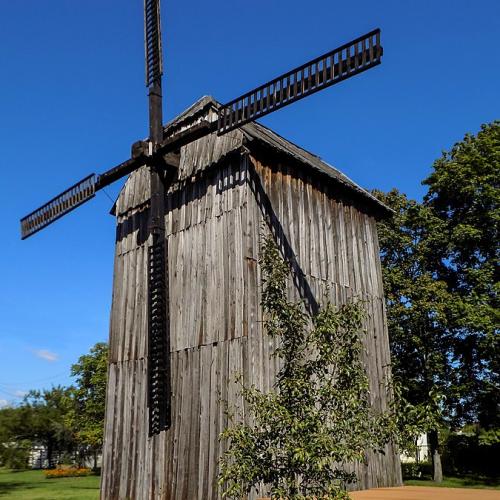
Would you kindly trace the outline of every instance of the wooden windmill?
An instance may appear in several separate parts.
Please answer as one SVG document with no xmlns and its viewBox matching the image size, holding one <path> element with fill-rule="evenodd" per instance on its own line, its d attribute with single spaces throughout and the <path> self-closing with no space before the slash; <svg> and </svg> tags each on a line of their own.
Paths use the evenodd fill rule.
<svg viewBox="0 0 500 500">
<path fill-rule="evenodd" d="M 133 144 L 131 158 L 100 175 L 91 174 L 25 217 L 21 219 L 21 231 L 23 239 L 34 234 L 95 196 L 96 192 L 145 165 L 149 167 L 150 185 L 149 237 L 147 273 L 148 322 L 147 363 L 149 430 L 149 435 L 154 436 L 169 428 L 171 423 L 170 340 L 168 281 L 169 283 L 168 254 L 164 221 L 166 192 L 175 176 L 176 162 L 171 160 L 181 148 L 209 134 L 221 136 L 265 115 L 380 64 L 383 51 L 380 41 L 380 30 L 376 29 L 298 67 L 291 70 L 219 107 L 217 120 L 201 120 L 184 130 L 179 130 L 165 138 L 162 120 L 162 57 L 159 0 L 144 0 L 145 49 L 146 61 L 146 84 L 149 90 L 149 138 L 145 141 L 139 141 Z"/>
</svg>

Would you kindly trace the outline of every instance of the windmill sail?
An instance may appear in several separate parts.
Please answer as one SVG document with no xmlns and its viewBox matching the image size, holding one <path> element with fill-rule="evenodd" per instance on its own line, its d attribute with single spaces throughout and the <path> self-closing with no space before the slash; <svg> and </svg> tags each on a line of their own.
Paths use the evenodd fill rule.
<svg viewBox="0 0 500 500">
<path fill-rule="evenodd" d="M 75 184 L 36 210 L 21 219 L 21 238 L 25 239 L 49 225 L 95 196 L 97 180 L 96 174 L 91 174 Z"/>
<path fill-rule="evenodd" d="M 383 51 L 380 42 L 380 29 L 376 29 L 298 67 L 256 88 L 229 102 L 220 108 L 218 119 L 218 134 L 220 135 L 310 95 L 380 64 Z"/>
</svg>

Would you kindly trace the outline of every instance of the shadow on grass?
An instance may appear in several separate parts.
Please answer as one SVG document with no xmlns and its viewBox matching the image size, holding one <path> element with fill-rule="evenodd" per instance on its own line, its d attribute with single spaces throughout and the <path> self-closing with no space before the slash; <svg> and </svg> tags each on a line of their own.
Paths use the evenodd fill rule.
<svg viewBox="0 0 500 500">
<path fill-rule="evenodd" d="M 29 490 L 37 487 L 31 483 L 23 481 L 16 482 L 12 482 L 4 482 L 0 483 L 0 497 L 5 496 L 12 493 L 16 490 Z"/>
<path fill-rule="evenodd" d="M 408 479 L 404 479 L 404 484 L 410 486 L 425 486 L 438 487 L 459 488 L 500 489 L 500 479 L 484 476 L 464 476 L 460 477 L 452 476 L 444 476 L 442 483 L 435 483 L 430 478 Z"/>
<path fill-rule="evenodd" d="M 460 478 L 462 483 L 466 486 L 470 487 L 475 486 L 485 485 L 493 487 L 500 487 L 500 479 L 496 478 L 486 477 L 473 477 L 465 476 L 467 477 Z"/>
</svg>

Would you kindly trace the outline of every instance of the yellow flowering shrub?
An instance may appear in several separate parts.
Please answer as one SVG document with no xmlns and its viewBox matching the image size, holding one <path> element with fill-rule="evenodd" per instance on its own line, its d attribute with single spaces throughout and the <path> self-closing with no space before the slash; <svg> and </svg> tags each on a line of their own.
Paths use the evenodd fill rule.
<svg viewBox="0 0 500 500">
<path fill-rule="evenodd" d="M 87 476 L 91 474 L 91 468 L 59 468 L 55 469 L 44 470 L 45 478 L 50 479 L 68 477 L 74 477 Z"/>
</svg>

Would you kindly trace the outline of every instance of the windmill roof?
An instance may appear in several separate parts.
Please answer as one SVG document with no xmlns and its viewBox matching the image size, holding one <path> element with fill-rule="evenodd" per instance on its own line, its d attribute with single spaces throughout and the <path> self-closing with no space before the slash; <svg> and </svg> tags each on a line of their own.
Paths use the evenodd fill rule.
<svg viewBox="0 0 500 500">
<path fill-rule="evenodd" d="M 200 141 L 204 144 L 201 150 L 197 148 L 192 149 L 191 154 L 185 155 L 179 171 L 179 178 L 187 178 L 194 174 L 194 170 L 201 170 L 216 163 L 226 154 L 244 145 L 251 150 L 253 145 L 263 146 L 279 154 L 284 154 L 298 163 L 311 173 L 315 173 L 329 180 L 362 203 L 365 208 L 382 217 L 387 216 L 393 213 L 391 209 L 336 168 L 326 162 L 316 155 L 300 147 L 259 123 L 250 122 L 229 133 L 215 139 L 215 135 Z M 164 138 L 191 127 L 202 120 L 217 120 L 217 109 L 222 105 L 210 96 L 204 96 L 164 126 Z M 149 176 L 146 168 L 141 168 L 132 174 L 120 193 L 111 211 L 112 214 L 123 213 L 134 207 L 145 202 L 149 199 Z M 200 165 L 200 161 L 206 165 Z"/>
<path fill-rule="evenodd" d="M 257 122 L 250 122 L 238 128 L 244 134 L 247 143 L 257 142 L 264 144 L 278 152 L 286 154 L 317 173 L 325 175 L 347 190 L 367 201 L 370 205 L 383 215 L 389 215 L 393 213 L 391 209 L 332 165 L 326 162 L 320 157 L 304 149 L 281 136 L 269 128 Z M 165 135 L 169 135 L 181 128 L 187 123 L 191 125 L 196 117 L 205 118 L 207 112 L 210 108 L 217 110 L 221 105 L 211 96 L 204 96 L 197 101 L 165 126 Z"/>
</svg>

